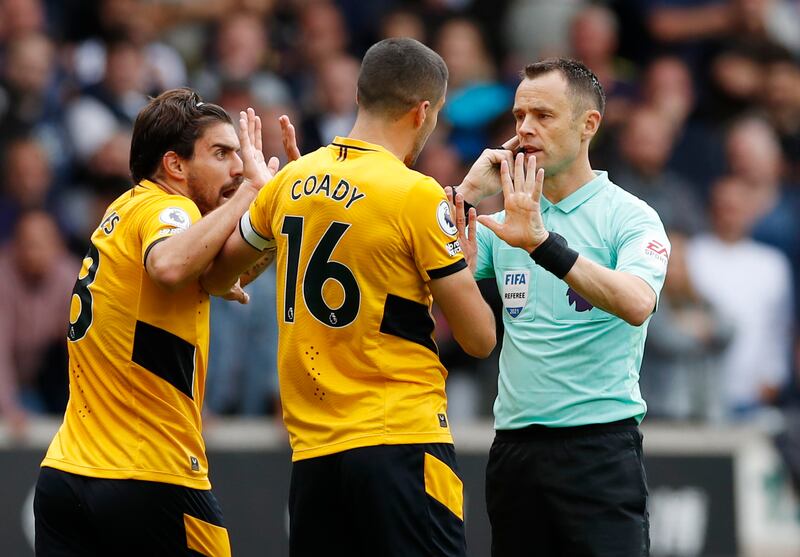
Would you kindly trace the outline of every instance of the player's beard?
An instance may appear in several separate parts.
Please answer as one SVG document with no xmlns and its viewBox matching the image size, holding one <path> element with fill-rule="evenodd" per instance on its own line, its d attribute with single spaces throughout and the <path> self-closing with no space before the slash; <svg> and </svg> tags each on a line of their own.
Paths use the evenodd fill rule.
<svg viewBox="0 0 800 557">
<path fill-rule="evenodd" d="M 205 215 L 220 206 L 232 196 L 241 184 L 243 180 L 243 176 L 238 176 L 226 182 L 218 188 L 209 188 L 203 179 L 199 179 L 191 172 L 188 177 L 187 183 L 190 194 L 189 196 L 199 209 L 201 215 Z"/>
</svg>

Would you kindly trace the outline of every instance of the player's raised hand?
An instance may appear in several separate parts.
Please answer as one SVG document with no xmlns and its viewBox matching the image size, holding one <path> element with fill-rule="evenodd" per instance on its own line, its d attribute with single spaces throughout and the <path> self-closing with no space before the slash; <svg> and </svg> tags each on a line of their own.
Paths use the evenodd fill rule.
<svg viewBox="0 0 800 557">
<path fill-rule="evenodd" d="M 460 193 L 464 194 L 472 205 L 476 205 L 483 199 L 500 192 L 502 188 L 500 176 L 500 163 L 504 160 L 512 166 L 514 158 L 514 152 L 519 146 L 519 140 L 516 135 L 503 144 L 501 149 L 485 149 L 470 169 L 459 188 Z"/>
<path fill-rule="evenodd" d="M 476 227 L 477 213 L 475 208 L 470 208 L 469 214 L 465 216 L 463 195 L 455 192 L 454 188 L 449 186 L 445 188 L 446 195 L 450 208 L 450 214 L 454 217 L 456 225 L 459 243 L 463 254 L 471 272 L 475 273 L 477 262 L 477 238 Z"/>
<path fill-rule="evenodd" d="M 297 145 L 295 128 L 286 114 L 279 117 L 280 128 L 281 126 L 282 142 L 287 158 L 289 162 L 299 159 L 301 154 Z"/>
<path fill-rule="evenodd" d="M 277 173 L 280 164 L 277 157 L 271 157 L 267 163 L 262 150 L 262 126 L 260 118 L 251 107 L 244 111 L 240 111 L 239 128 L 238 132 L 241 151 L 240 155 L 243 162 L 243 173 L 245 180 L 250 182 L 255 188 L 259 189 L 270 180 Z"/>
<path fill-rule="evenodd" d="M 547 238 L 548 234 L 542 220 L 540 203 L 544 179 L 544 168 L 537 169 L 536 156 L 530 156 L 526 166 L 524 154 L 519 153 L 514 162 L 514 175 L 512 179 L 508 162 L 503 160 L 501 164 L 500 174 L 504 196 L 505 220 L 502 224 L 487 216 L 479 216 L 478 221 L 489 228 L 500 238 L 510 245 L 522 248 L 530 253 Z"/>
</svg>

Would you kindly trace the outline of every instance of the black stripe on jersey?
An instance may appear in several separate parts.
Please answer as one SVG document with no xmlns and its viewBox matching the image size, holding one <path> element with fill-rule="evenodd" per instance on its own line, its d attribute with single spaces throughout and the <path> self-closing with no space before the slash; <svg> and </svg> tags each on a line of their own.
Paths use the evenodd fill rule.
<svg viewBox="0 0 800 557">
<path fill-rule="evenodd" d="M 348 149 L 353 149 L 361 151 L 370 152 L 376 152 L 376 150 L 367 148 L 350 145 L 340 144 L 335 142 L 330 144 L 341 148 Z"/>
<path fill-rule="evenodd" d="M 146 264 L 147 258 L 150 252 L 155 245 L 169 238 L 171 236 L 164 236 L 153 241 L 147 248 L 144 255 L 143 263 L 146 268 Z"/>
<path fill-rule="evenodd" d="M 135 330 L 133 346 L 132 361 L 154 374 L 160 377 L 193 400 L 193 385 L 195 358 L 195 347 L 183 339 L 165 330 L 141 321 L 137 321 Z"/>
<path fill-rule="evenodd" d="M 466 259 L 462 259 L 452 264 L 436 269 L 428 270 L 427 273 L 431 279 L 437 279 L 446 277 L 459 271 L 467 267 Z"/>
<path fill-rule="evenodd" d="M 388 293 L 385 304 L 383 317 L 380 328 L 380 332 L 402 338 L 421 345 L 438 354 L 438 349 L 432 338 L 432 334 L 434 330 L 434 322 L 429 312 L 428 306 Z"/>
</svg>

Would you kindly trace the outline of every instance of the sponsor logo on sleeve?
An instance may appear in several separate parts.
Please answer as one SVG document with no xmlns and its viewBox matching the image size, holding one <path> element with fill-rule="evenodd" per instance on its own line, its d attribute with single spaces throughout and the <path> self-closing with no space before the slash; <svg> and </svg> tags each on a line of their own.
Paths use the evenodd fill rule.
<svg viewBox="0 0 800 557">
<path fill-rule="evenodd" d="M 665 265 L 667 265 L 669 253 L 667 247 L 659 241 L 654 239 L 649 239 L 644 242 L 644 254 L 654 259 Z"/>
<path fill-rule="evenodd" d="M 504 308 L 511 318 L 516 318 L 521 314 L 528 300 L 528 289 L 530 281 L 530 270 L 511 270 L 504 272 L 502 284 L 502 299 Z"/>
<path fill-rule="evenodd" d="M 454 240 L 454 241 L 446 243 L 445 246 L 450 256 L 452 257 L 459 253 L 463 252 L 462 251 L 459 240 Z"/>
<path fill-rule="evenodd" d="M 160 221 L 165 224 L 182 230 L 185 230 L 189 228 L 191 224 L 191 219 L 186 211 L 177 207 L 170 207 L 165 209 L 160 213 L 159 218 Z"/>
<path fill-rule="evenodd" d="M 446 234 L 451 236 L 456 235 L 457 229 L 455 223 L 451 217 L 450 208 L 448 202 L 443 200 L 438 206 L 436 215 L 439 226 Z"/>
</svg>

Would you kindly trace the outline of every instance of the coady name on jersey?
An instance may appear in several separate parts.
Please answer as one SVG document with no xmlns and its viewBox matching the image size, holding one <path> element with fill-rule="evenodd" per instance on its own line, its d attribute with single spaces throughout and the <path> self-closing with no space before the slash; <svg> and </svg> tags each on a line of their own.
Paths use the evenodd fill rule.
<svg viewBox="0 0 800 557">
<path fill-rule="evenodd" d="M 308 196 L 313 195 L 323 194 L 331 199 L 340 202 L 346 200 L 345 209 L 349 209 L 352 204 L 367 196 L 363 193 L 360 193 L 357 187 L 343 179 L 339 180 L 335 187 L 331 187 L 332 181 L 329 174 L 325 174 L 320 178 L 315 175 L 308 176 L 305 180 L 301 179 L 296 180 L 292 185 L 291 190 L 291 196 L 293 200 L 298 200 L 304 195 Z"/>
</svg>

